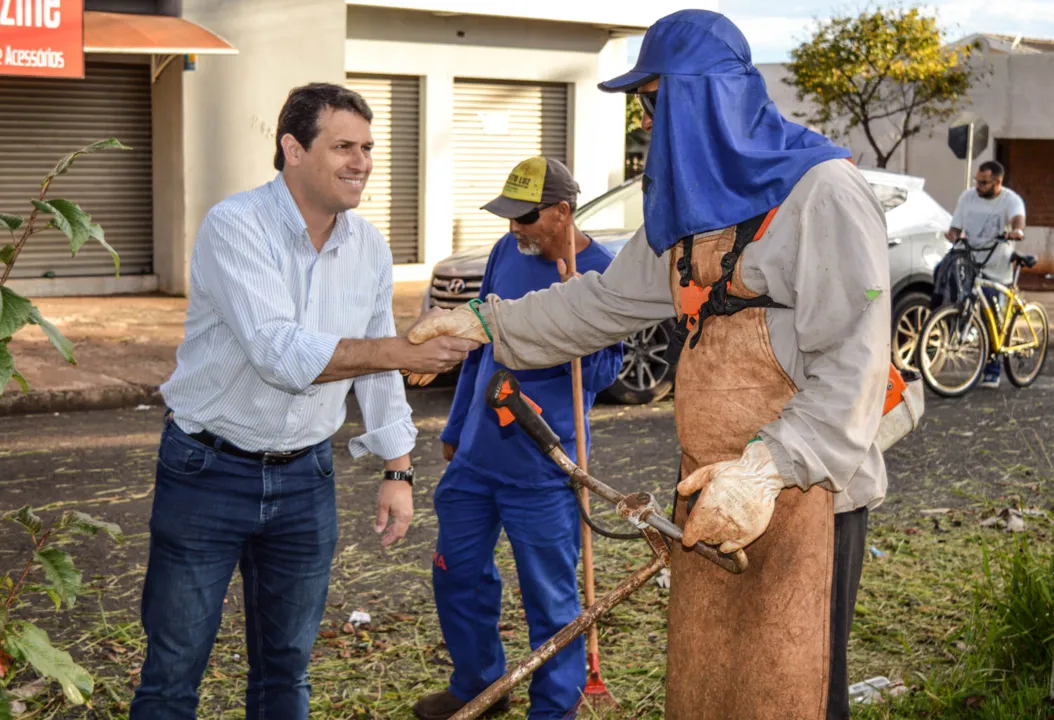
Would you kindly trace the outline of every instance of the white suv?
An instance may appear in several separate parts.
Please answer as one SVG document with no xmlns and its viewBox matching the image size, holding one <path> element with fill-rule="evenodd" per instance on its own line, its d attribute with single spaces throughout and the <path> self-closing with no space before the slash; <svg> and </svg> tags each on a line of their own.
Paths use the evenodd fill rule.
<svg viewBox="0 0 1054 720">
<path fill-rule="evenodd" d="M 923 190 L 923 178 L 877 170 L 861 169 L 863 174 L 875 192 L 886 213 L 893 308 L 892 345 L 894 363 L 903 368 L 913 365 L 918 336 L 922 323 L 928 315 L 934 268 L 951 247 L 943 235 L 950 225 L 951 215 Z M 673 318 L 625 339 L 623 368 L 614 384 L 603 393 L 607 399 L 626 404 L 648 403 L 666 396 L 672 390 L 674 373 L 663 357 L 674 323 Z M 643 223 L 641 176 L 636 176 L 579 208 L 575 220 L 582 231 L 617 254 Z M 453 308 L 477 296 L 491 247 L 479 247 L 456 253 L 437 264 L 423 299 L 423 310 L 434 306 Z"/>
</svg>

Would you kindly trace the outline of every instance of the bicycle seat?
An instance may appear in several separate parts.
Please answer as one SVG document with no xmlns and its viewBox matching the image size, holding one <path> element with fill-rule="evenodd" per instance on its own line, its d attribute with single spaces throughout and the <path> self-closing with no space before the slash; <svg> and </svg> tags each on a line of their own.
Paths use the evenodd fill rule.
<svg viewBox="0 0 1054 720">
<path fill-rule="evenodd" d="M 1012 261 L 1028 268 L 1032 268 L 1037 264 L 1038 260 L 1035 255 L 1014 253 L 1012 256 Z"/>
</svg>

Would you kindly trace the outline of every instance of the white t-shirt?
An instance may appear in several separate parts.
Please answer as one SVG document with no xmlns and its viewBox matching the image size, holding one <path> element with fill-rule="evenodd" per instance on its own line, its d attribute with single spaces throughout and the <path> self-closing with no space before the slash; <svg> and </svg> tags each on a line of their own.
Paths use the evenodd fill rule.
<svg viewBox="0 0 1054 720">
<path fill-rule="evenodd" d="M 967 244 L 972 248 L 988 247 L 993 243 L 996 236 L 1010 230 L 1012 217 L 1025 215 L 1025 206 L 1021 196 L 1004 186 L 998 196 L 989 199 L 981 197 L 975 188 L 968 189 L 961 194 L 951 223 L 952 227 L 960 228 L 966 237 Z M 1013 280 L 1013 271 L 1011 259 L 1014 250 L 1010 243 L 1002 242 L 993 250 L 983 273 L 992 280 L 1005 284 Z M 972 253 L 976 262 L 983 262 L 990 255 L 988 250 Z"/>
</svg>

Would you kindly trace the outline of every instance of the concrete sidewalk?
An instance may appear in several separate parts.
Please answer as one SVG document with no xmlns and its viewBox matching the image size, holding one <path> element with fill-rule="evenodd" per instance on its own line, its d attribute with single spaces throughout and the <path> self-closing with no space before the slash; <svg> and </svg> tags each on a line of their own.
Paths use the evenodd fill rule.
<svg viewBox="0 0 1054 720">
<path fill-rule="evenodd" d="M 18 369 L 30 384 L 30 392 L 25 394 L 13 380 L 0 398 L 0 415 L 99 409 L 160 403 L 158 388 L 174 371 L 176 350 L 183 337 L 187 299 L 156 295 L 126 296 L 43 298 L 33 300 L 44 316 L 54 323 L 75 346 L 76 367 L 69 365 L 36 326 L 27 326 L 16 334 L 9 345 Z M 396 283 L 393 301 L 397 330 L 406 331 L 419 315 L 422 295 L 428 282 Z"/>
<path fill-rule="evenodd" d="M 23 393 L 13 380 L 0 398 L 0 415 L 99 409 L 161 403 L 158 388 L 174 370 L 176 349 L 183 336 L 187 299 L 159 295 L 130 296 L 44 298 L 34 301 L 45 317 L 55 324 L 75 345 L 76 367 L 67 364 L 38 328 L 31 325 L 18 332 L 9 345 L 18 368 L 30 383 L 30 393 Z M 419 315 L 422 294 L 428 282 L 396 283 L 393 301 L 397 330 L 405 332 Z M 1054 292 L 1025 292 L 1029 299 L 1043 303 L 1054 318 Z"/>
</svg>

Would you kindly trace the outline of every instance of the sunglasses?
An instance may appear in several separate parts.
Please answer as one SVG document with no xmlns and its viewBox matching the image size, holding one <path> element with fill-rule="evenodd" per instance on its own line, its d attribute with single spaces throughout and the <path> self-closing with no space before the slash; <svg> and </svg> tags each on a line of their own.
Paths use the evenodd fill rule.
<svg viewBox="0 0 1054 720">
<path fill-rule="evenodd" d="M 554 206 L 554 204 L 549 204 L 540 206 L 519 217 L 515 218 L 513 221 L 520 225 L 531 225 L 537 222 L 540 217 L 540 211 Z"/>
<path fill-rule="evenodd" d="M 658 90 L 653 91 L 643 92 L 636 92 L 636 97 L 639 104 L 644 112 L 651 117 L 655 117 L 655 109 L 657 105 Z"/>
</svg>

